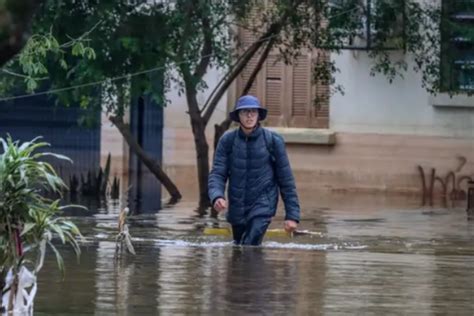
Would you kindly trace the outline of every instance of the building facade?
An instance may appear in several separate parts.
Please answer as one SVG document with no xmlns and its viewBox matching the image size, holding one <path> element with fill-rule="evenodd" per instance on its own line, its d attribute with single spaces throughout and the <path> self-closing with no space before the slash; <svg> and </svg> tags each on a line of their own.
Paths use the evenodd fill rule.
<svg viewBox="0 0 474 316">
<path fill-rule="evenodd" d="M 339 54 L 317 51 L 304 51 L 292 65 L 286 65 L 277 58 L 277 51 L 271 52 L 250 91 L 261 99 L 269 114 L 265 125 L 278 131 L 284 136 L 299 191 L 310 193 L 314 191 L 343 192 L 363 192 L 393 194 L 428 194 L 432 186 L 435 193 L 447 193 L 466 189 L 467 177 L 474 178 L 474 99 L 467 94 L 472 90 L 473 74 L 469 67 L 457 69 L 461 61 L 448 59 L 449 74 L 444 76 L 443 81 L 457 82 L 464 92 L 452 97 L 445 93 L 431 95 L 422 86 L 422 75 L 411 70 L 414 62 L 413 57 L 400 51 L 393 51 L 390 56 L 406 61 L 409 69 L 402 78 L 397 78 L 392 82 L 380 74 L 371 77 L 370 70 L 373 62 L 365 50 L 344 50 Z M 164 111 L 163 167 L 184 194 L 184 200 L 197 200 L 198 195 L 196 155 L 185 99 L 172 91 L 168 95 L 170 102 Z M 207 128 L 208 141 L 212 157 L 214 126 L 225 119 L 241 92 L 257 61 L 255 57 L 221 101 Z M 340 72 L 334 74 L 336 83 L 344 86 L 344 94 L 329 94 L 330 87 L 312 85 L 310 64 L 316 57 L 334 61 Z M 200 96 L 202 103 L 223 74 L 222 70 L 210 70 L 206 77 L 209 89 Z M 472 23 L 471 15 L 461 12 L 448 12 L 462 23 Z M 474 62 L 473 50 L 465 49 L 462 55 L 463 63 L 468 65 Z M 256 39 L 241 29 L 240 38 L 244 45 Z"/>
</svg>

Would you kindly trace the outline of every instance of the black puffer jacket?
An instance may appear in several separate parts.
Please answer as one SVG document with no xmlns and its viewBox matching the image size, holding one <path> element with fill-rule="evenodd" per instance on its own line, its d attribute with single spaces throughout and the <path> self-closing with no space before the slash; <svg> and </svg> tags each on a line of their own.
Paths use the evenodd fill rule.
<svg viewBox="0 0 474 316">
<path fill-rule="evenodd" d="M 229 209 L 226 217 L 231 224 L 244 224 L 253 217 L 261 216 L 274 217 L 277 207 L 279 189 L 284 202 L 286 214 L 285 219 L 290 219 L 298 222 L 300 218 L 300 211 L 294 179 L 286 152 L 282 136 L 258 126 L 250 135 L 246 135 L 239 129 L 226 132 L 219 141 L 215 154 L 213 167 L 209 177 L 209 196 L 213 204 L 217 198 L 225 196 L 225 185 L 229 178 L 228 194 L 229 200 Z"/>
</svg>

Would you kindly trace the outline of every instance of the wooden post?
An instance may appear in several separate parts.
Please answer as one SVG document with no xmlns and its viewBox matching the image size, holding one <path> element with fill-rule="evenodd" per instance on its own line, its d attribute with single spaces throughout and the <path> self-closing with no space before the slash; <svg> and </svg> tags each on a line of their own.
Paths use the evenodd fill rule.
<svg viewBox="0 0 474 316">
<path fill-rule="evenodd" d="M 470 180 L 468 183 L 467 198 L 467 207 L 466 211 L 468 216 L 468 220 L 474 220 L 474 180 Z"/>
</svg>

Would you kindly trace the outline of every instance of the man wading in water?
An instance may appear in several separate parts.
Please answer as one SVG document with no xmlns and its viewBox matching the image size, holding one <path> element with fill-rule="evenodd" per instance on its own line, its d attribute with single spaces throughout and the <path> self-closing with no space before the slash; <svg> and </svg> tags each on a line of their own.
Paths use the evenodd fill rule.
<svg viewBox="0 0 474 316">
<path fill-rule="evenodd" d="M 229 200 L 229 208 L 227 214 L 227 220 L 232 226 L 234 243 L 240 245 L 260 245 L 264 235 L 277 209 L 279 190 L 283 199 L 286 213 L 284 227 L 287 232 L 295 231 L 300 218 L 300 209 L 294 179 L 285 148 L 283 137 L 260 126 L 259 122 L 265 119 L 267 111 L 254 96 L 247 95 L 239 98 L 234 110 L 229 114 L 232 120 L 240 123 L 240 128 L 225 133 L 218 142 L 212 170 L 209 177 L 209 197 L 215 209 L 220 213 L 227 208 L 227 202 L 225 198 L 225 188 L 227 180 L 229 180 L 228 196 Z"/>
</svg>

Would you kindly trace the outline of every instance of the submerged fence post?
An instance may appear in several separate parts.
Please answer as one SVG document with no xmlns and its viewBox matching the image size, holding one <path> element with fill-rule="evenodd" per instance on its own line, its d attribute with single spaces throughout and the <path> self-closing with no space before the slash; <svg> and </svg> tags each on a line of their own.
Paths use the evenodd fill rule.
<svg viewBox="0 0 474 316">
<path fill-rule="evenodd" d="M 467 210 L 466 208 L 467 215 L 469 220 L 474 220 L 474 180 L 469 180 L 471 181 L 468 181 L 467 200 Z"/>
</svg>

